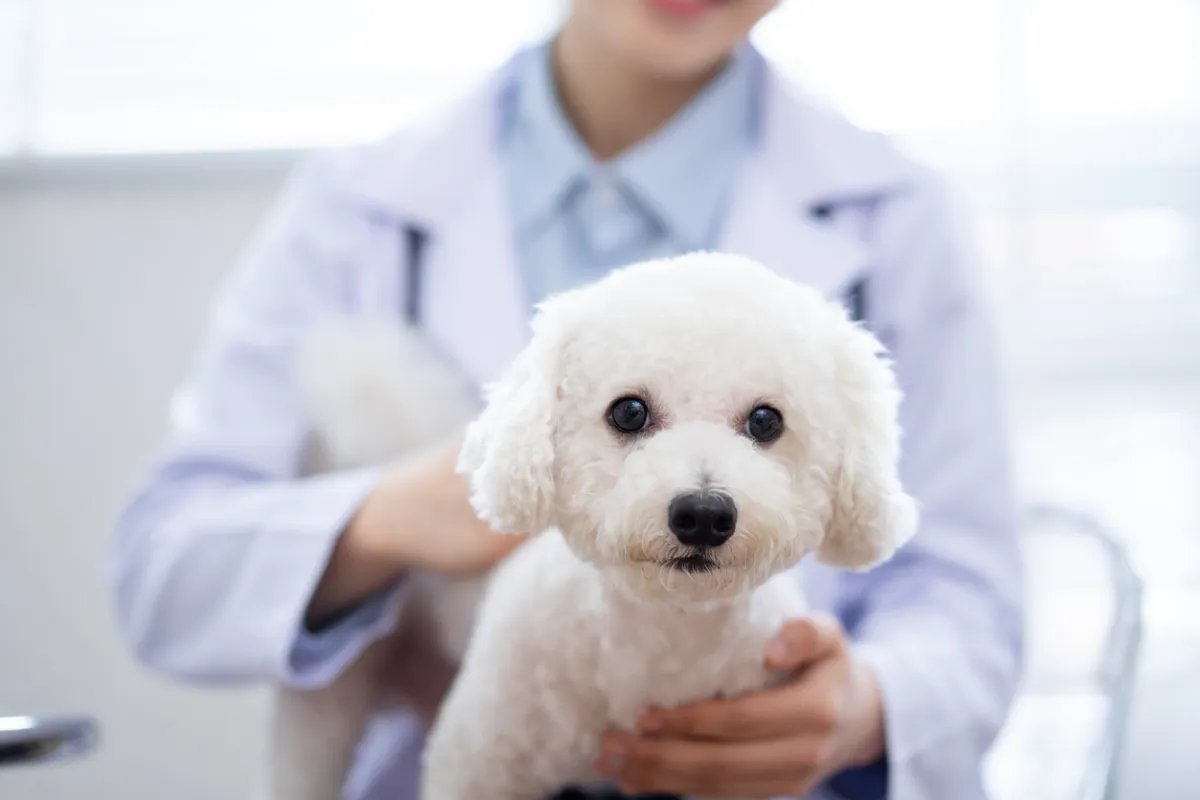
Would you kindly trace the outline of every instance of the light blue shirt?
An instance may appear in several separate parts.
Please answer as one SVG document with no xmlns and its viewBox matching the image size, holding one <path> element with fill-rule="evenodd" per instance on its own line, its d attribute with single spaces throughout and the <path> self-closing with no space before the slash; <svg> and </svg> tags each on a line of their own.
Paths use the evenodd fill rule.
<svg viewBox="0 0 1200 800">
<path fill-rule="evenodd" d="M 502 143 L 509 201 L 527 299 L 532 304 L 547 295 L 593 281 L 611 269 L 640 260 L 714 248 L 732 182 L 743 155 L 754 145 L 758 124 L 756 62 L 747 51 L 740 52 L 706 89 L 655 133 L 611 161 L 600 162 L 592 156 L 565 115 L 557 98 L 549 46 L 542 46 L 525 57 L 504 121 Z"/>
</svg>

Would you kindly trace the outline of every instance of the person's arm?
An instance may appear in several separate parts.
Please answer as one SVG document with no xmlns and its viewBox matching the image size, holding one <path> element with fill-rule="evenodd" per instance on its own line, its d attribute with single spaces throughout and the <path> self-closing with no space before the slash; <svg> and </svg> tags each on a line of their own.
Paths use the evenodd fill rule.
<svg viewBox="0 0 1200 800">
<path fill-rule="evenodd" d="M 982 761 L 1005 720 L 1017 688 L 1023 661 L 1022 571 L 1018 547 L 1016 507 L 997 355 L 977 265 L 950 201 L 932 179 L 880 215 L 878 231 L 887 261 L 873 272 L 868 292 L 868 318 L 890 349 L 903 392 L 901 478 L 921 506 L 921 525 L 915 538 L 890 561 L 866 574 L 846 576 L 841 613 L 849 630 L 856 657 L 873 671 L 883 697 L 885 758 L 872 767 L 838 776 L 830 786 L 852 800 L 920 800 L 937 797 L 973 797 Z"/>
<path fill-rule="evenodd" d="M 319 162 L 297 173 L 234 275 L 219 294 L 200 356 L 171 409 L 169 442 L 119 518 L 111 571 L 120 626 L 140 659 L 157 670 L 189 679 L 226 681 L 266 678 L 294 684 L 318 684 L 329 680 L 372 639 L 387 630 L 401 597 L 401 557 L 383 558 L 359 545 L 379 538 L 342 536 L 366 498 L 377 495 L 384 472 L 373 468 L 305 478 L 296 477 L 310 430 L 292 372 L 292 359 L 301 338 L 325 318 L 353 312 L 352 253 L 369 244 L 370 228 L 339 203 L 327 168 Z M 317 633 L 306 628 L 303 620 L 335 552 L 338 565 L 374 563 L 373 572 L 350 566 L 338 572 L 332 589 L 326 580 L 318 615 L 324 623 L 336 612 L 340 618 Z"/>
<path fill-rule="evenodd" d="M 522 542 L 523 537 L 496 533 L 479 519 L 470 503 L 468 482 L 456 472 L 462 434 L 433 448 L 412 455 L 391 466 L 353 514 L 335 543 L 323 574 L 305 612 L 305 625 L 310 630 L 322 629 L 385 588 L 401 572 L 413 568 L 447 574 L 477 574 L 487 570 Z"/>
</svg>

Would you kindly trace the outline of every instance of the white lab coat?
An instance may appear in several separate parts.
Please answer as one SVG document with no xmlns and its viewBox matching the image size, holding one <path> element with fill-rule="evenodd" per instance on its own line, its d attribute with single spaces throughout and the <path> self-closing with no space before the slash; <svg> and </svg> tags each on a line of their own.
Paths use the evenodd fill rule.
<svg viewBox="0 0 1200 800">
<path fill-rule="evenodd" d="M 302 613 L 340 528 L 376 478 L 372 470 L 300 480 L 295 476 L 308 428 L 287 370 L 295 342 L 322 317 L 333 314 L 400 316 L 411 300 L 405 231 L 415 227 L 427 235 L 419 282 L 421 323 L 430 340 L 480 384 L 496 378 L 525 341 L 528 315 L 506 213 L 502 163 L 495 143 L 499 104 L 514 77 L 505 67 L 443 118 L 383 142 L 320 156 L 299 172 L 218 300 L 204 351 L 172 409 L 172 436 L 162 457 L 133 498 L 119 526 L 113 573 L 122 628 L 141 659 L 157 671 L 196 681 L 272 680 L 295 685 L 322 685 L 372 638 L 386 631 L 404 594 L 397 590 L 375 617 L 318 664 L 297 667 L 292 658 Z M 810 563 L 801 568 L 814 605 L 839 612 L 853 631 L 856 649 L 880 676 L 887 716 L 889 796 L 895 800 L 973 800 L 981 797 L 980 760 L 1003 721 L 1018 678 L 1022 644 L 1020 581 L 1012 491 L 993 344 L 977 267 L 947 192 L 934 174 L 904 157 L 883 137 L 862 131 L 805 97 L 769 69 L 763 90 L 764 143 L 742 168 L 731 198 L 720 249 L 743 253 L 835 297 L 865 278 L 867 321 L 890 349 L 904 392 L 902 478 L 923 506 L 922 530 L 894 561 L 866 575 L 845 575 Z M 410 770 L 419 735 L 403 744 L 375 741 L 373 749 Z"/>
</svg>

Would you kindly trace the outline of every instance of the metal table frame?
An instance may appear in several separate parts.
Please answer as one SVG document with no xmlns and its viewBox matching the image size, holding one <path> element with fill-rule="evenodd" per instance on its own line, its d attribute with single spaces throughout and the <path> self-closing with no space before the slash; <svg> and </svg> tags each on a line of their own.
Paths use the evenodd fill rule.
<svg viewBox="0 0 1200 800">
<path fill-rule="evenodd" d="M 1117 792 L 1120 765 L 1138 672 L 1143 635 L 1143 583 L 1120 540 L 1095 518 L 1084 512 L 1052 503 L 1036 503 L 1025 508 L 1022 529 L 1024 537 L 1038 536 L 1038 531 L 1057 528 L 1090 541 L 1104 554 L 1113 593 L 1113 607 L 1100 657 L 1089 678 L 1106 702 L 1102 728 L 1091 745 L 1086 774 L 1073 800 L 1113 800 Z"/>
<path fill-rule="evenodd" d="M 63 760 L 84 755 L 93 749 L 98 737 L 98 726 L 92 719 L 81 716 L 0 716 L 0 768 Z"/>
</svg>

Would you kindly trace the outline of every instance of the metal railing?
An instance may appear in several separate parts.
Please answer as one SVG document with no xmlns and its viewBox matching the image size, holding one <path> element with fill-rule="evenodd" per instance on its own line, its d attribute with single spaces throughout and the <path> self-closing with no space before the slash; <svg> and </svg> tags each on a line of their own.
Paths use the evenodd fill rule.
<svg viewBox="0 0 1200 800">
<path fill-rule="evenodd" d="M 995 800 L 1112 800 L 1116 796 L 1124 743 L 1139 667 L 1143 630 L 1143 585 L 1122 542 L 1099 521 L 1083 511 L 1049 503 L 1027 505 L 1022 518 L 1022 549 L 1030 576 L 1027 621 L 1030 662 L 1010 720 L 993 751 L 989 771 Z"/>
<path fill-rule="evenodd" d="M 1096 686 L 1107 702 L 1103 729 L 1099 731 L 1092 749 L 1090 768 L 1086 771 L 1084 785 L 1080 787 L 1080 800 L 1111 800 L 1115 796 L 1122 753 L 1138 670 L 1143 634 L 1143 582 L 1132 564 L 1122 543 L 1094 517 L 1080 511 L 1051 504 L 1036 504 L 1027 509 L 1026 528 L 1032 536 L 1040 525 L 1068 530 L 1075 535 L 1085 537 L 1102 550 L 1106 557 L 1113 596 L 1113 603 L 1105 642 L 1093 675 Z"/>
<path fill-rule="evenodd" d="M 62 760 L 84 755 L 93 749 L 98 737 L 98 726 L 92 719 L 81 716 L 0 716 L 0 768 Z"/>
</svg>

